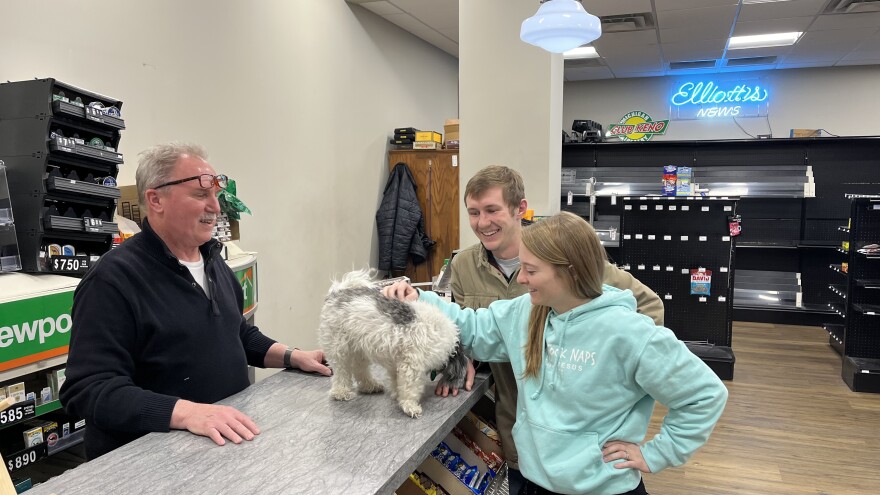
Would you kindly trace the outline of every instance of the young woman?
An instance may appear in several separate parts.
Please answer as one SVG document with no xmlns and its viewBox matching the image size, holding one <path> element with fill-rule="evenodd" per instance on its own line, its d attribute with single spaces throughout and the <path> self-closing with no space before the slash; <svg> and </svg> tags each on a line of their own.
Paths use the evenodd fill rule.
<svg viewBox="0 0 880 495">
<path fill-rule="evenodd" d="M 408 300 L 422 299 L 440 307 L 460 327 L 462 344 L 471 356 L 482 361 L 510 362 L 518 380 L 517 420 L 512 432 L 519 452 L 519 467 L 527 481 L 519 495 L 546 494 L 647 494 L 640 475 L 683 464 L 706 442 L 727 401 L 727 389 L 714 373 L 666 328 L 656 326 L 649 317 L 636 313 L 636 302 L 631 292 L 602 285 L 606 254 L 593 228 L 578 216 L 563 212 L 522 229 L 518 283 L 528 287 L 528 293 L 515 299 L 493 302 L 488 308 L 475 310 L 444 302 L 433 293 L 417 291 L 403 282 L 384 288 L 385 296 Z M 658 435 L 643 444 L 656 399 L 670 409 Z"/>
</svg>

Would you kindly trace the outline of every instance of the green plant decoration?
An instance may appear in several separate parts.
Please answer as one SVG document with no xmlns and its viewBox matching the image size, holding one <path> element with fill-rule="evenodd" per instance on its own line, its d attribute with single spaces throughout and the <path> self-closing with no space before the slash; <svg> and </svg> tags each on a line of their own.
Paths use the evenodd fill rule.
<svg viewBox="0 0 880 495">
<path fill-rule="evenodd" d="M 252 214 L 248 207 L 236 196 L 236 181 L 229 178 L 226 189 L 221 189 L 218 193 L 218 199 L 222 213 L 226 214 L 231 219 L 236 220 L 240 220 L 240 213 Z"/>
</svg>

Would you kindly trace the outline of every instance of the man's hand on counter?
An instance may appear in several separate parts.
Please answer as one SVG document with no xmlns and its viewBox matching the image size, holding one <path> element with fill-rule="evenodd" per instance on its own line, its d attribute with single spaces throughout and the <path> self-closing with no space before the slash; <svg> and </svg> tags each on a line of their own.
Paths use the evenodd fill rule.
<svg viewBox="0 0 880 495">
<path fill-rule="evenodd" d="M 170 427 L 174 429 L 185 429 L 197 435 L 209 437 L 218 445 L 223 446 L 227 439 L 237 444 L 241 443 L 243 439 L 250 441 L 261 432 L 253 420 L 233 407 L 209 404 L 197 403 L 181 399 L 177 401 L 173 410 Z"/>
<path fill-rule="evenodd" d="M 332 371 L 328 366 L 323 351 L 319 350 L 304 351 L 296 348 L 291 355 L 291 363 L 295 367 L 307 372 L 311 372 L 318 373 L 325 376 L 332 376 Z"/>
</svg>

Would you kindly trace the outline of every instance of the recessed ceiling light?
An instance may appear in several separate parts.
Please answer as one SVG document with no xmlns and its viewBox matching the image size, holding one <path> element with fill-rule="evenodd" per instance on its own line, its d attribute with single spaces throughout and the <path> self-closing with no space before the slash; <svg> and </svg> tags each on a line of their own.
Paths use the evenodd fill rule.
<svg viewBox="0 0 880 495">
<path fill-rule="evenodd" d="M 594 47 L 588 46 L 583 46 L 571 50 L 565 51 L 563 54 L 564 59 L 575 59 L 594 58 L 598 58 L 599 55 Z"/>
<path fill-rule="evenodd" d="M 745 36 L 737 36 L 729 38 L 728 49 L 732 50 L 739 49 L 785 46 L 794 45 L 804 32 L 788 32 L 786 33 L 780 33 Z"/>
</svg>

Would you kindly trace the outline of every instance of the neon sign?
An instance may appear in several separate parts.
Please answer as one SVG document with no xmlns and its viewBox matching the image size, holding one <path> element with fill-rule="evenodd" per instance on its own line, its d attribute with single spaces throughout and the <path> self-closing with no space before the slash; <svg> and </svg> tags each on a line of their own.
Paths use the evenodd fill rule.
<svg viewBox="0 0 880 495">
<path fill-rule="evenodd" d="M 712 81 L 704 82 L 687 81 L 680 84 L 670 100 L 674 116 L 680 119 L 729 116 L 766 116 L 767 112 L 769 93 L 767 89 L 758 84 L 736 83 L 732 85 L 722 86 Z"/>
</svg>

